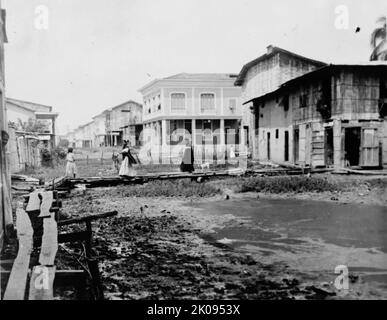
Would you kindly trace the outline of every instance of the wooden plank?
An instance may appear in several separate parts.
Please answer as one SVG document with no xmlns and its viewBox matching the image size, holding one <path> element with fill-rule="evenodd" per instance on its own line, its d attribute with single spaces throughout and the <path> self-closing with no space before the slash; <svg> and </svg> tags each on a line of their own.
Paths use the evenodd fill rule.
<svg viewBox="0 0 387 320">
<path fill-rule="evenodd" d="M 36 191 L 31 193 L 30 194 L 28 202 L 26 209 L 27 212 L 40 210 L 40 207 L 41 201 L 39 198 L 39 193 L 40 192 Z"/>
<path fill-rule="evenodd" d="M 98 219 L 110 217 L 117 215 L 119 213 L 116 211 L 111 211 L 113 212 L 108 212 L 100 214 L 85 216 L 87 217 L 76 218 L 72 219 L 64 220 L 59 221 L 58 226 L 63 226 L 72 224 L 77 223 L 81 223 L 89 221 L 97 220 Z"/>
<path fill-rule="evenodd" d="M 43 218 L 43 234 L 42 241 L 41 250 L 39 258 L 39 263 L 44 266 L 53 266 L 57 250 L 58 250 L 58 238 L 57 223 L 55 220 L 55 215 L 51 214 L 50 218 Z"/>
<path fill-rule="evenodd" d="M 63 186 L 61 185 L 65 184 L 68 179 L 68 177 L 64 176 L 56 178 L 54 180 L 47 184 L 46 190 L 50 190 L 55 189 L 58 187 Z"/>
<path fill-rule="evenodd" d="M 85 280 L 86 280 L 87 275 L 84 270 L 56 270 L 54 282 L 55 287 L 56 286 L 65 286 L 72 285 L 76 286 L 79 285 L 83 285 Z"/>
<path fill-rule="evenodd" d="M 39 217 L 41 218 L 46 217 L 50 217 L 50 209 L 52 205 L 53 201 L 53 192 L 51 191 L 47 191 L 45 192 L 41 192 L 40 194 L 42 198 L 40 209 L 40 213 Z"/>
<path fill-rule="evenodd" d="M 89 233 L 85 231 L 80 231 L 82 232 L 65 233 L 61 234 L 58 235 L 58 243 L 75 242 L 80 241 L 84 241 L 88 239 L 89 235 Z"/>
<path fill-rule="evenodd" d="M 16 226 L 19 244 L 19 248 L 17 256 L 14 262 L 4 295 L 4 300 L 23 300 L 25 295 L 26 285 L 30 259 L 30 255 L 32 251 L 33 243 L 33 229 L 29 217 L 22 207 L 22 202 L 19 202 L 16 211 Z"/>
<path fill-rule="evenodd" d="M 29 292 L 29 300 L 53 300 L 53 295 L 54 291 L 53 287 L 55 276 L 56 270 L 55 266 L 46 267 L 48 266 L 42 266 L 38 265 L 33 268 L 31 276 Z"/>
</svg>

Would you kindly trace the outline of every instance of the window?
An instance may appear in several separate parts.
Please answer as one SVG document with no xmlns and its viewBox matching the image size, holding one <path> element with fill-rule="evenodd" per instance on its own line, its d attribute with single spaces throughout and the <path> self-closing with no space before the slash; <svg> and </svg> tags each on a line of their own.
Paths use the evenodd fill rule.
<svg viewBox="0 0 387 320">
<path fill-rule="evenodd" d="M 201 101 L 201 111 L 214 111 L 215 109 L 215 95 L 211 93 L 204 93 L 200 95 Z"/>
<path fill-rule="evenodd" d="M 171 121 L 167 121 L 167 144 L 170 145 L 176 145 L 180 143 L 185 139 L 183 138 L 189 138 L 189 135 L 193 134 L 192 133 L 192 120 L 169 120 Z"/>
<path fill-rule="evenodd" d="M 183 93 L 172 93 L 171 96 L 171 110 L 174 111 L 184 110 L 186 102 L 185 101 L 185 94 Z"/>
<path fill-rule="evenodd" d="M 285 95 L 282 100 L 282 104 L 284 108 L 284 111 L 288 111 L 289 109 L 289 95 Z"/>
<path fill-rule="evenodd" d="M 301 94 L 300 97 L 300 108 L 304 108 L 307 107 L 307 94 Z"/>
<path fill-rule="evenodd" d="M 279 137 L 279 129 L 276 129 L 275 135 L 277 140 Z"/>
</svg>

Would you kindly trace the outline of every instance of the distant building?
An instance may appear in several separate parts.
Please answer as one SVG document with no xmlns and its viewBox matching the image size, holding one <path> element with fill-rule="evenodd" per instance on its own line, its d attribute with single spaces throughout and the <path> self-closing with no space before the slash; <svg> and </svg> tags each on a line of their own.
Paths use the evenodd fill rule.
<svg viewBox="0 0 387 320">
<path fill-rule="evenodd" d="M 25 124 L 30 120 L 36 121 L 41 123 L 45 125 L 45 129 L 38 135 L 40 140 L 45 141 L 50 141 L 52 146 L 54 146 L 57 144 L 57 140 L 56 136 L 57 128 L 56 120 L 58 116 L 58 113 L 54 112 L 51 106 L 9 98 L 6 98 L 6 105 L 7 117 L 8 123 L 12 123 L 20 130 L 24 130 L 19 126 Z"/>
<path fill-rule="evenodd" d="M 155 80 L 146 85 L 139 90 L 143 97 L 143 104 L 144 142 L 148 147 L 153 160 L 168 163 L 178 155 L 178 151 L 181 147 L 184 137 L 189 138 L 194 148 L 196 162 L 219 160 L 223 160 L 231 146 L 237 149 L 242 139 L 239 133 L 242 118 L 241 89 L 234 86 L 236 75 L 228 74 L 196 74 L 182 73 L 169 77 Z"/>
<path fill-rule="evenodd" d="M 129 140 L 132 146 L 139 145 L 140 143 L 140 134 L 142 130 L 142 105 L 132 100 L 130 100 L 105 111 L 106 120 L 105 124 L 106 132 L 106 138 L 105 145 L 116 146 L 122 144 L 123 140 Z"/>
<path fill-rule="evenodd" d="M 242 103 L 244 104 L 243 113 L 243 126 L 248 132 L 248 140 L 250 149 L 254 158 L 258 158 L 259 130 L 260 114 L 254 102 L 255 98 L 278 89 L 280 85 L 292 79 L 326 65 L 324 62 L 310 59 L 280 48 L 269 45 L 266 53 L 244 65 L 235 81 L 235 85 L 242 87 Z"/>
<path fill-rule="evenodd" d="M 106 125 L 106 115 L 107 111 L 105 111 L 93 117 L 94 129 L 94 141 L 93 143 L 94 147 L 100 147 L 106 145 L 107 136 Z"/>
<path fill-rule="evenodd" d="M 122 145 L 123 140 L 129 140 L 132 146 L 136 146 L 140 145 L 140 134 L 142 130 L 142 105 L 132 100 L 130 100 L 117 106 L 105 110 L 92 118 L 92 121 L 78 127 L 74 130 L 66 135 L 69 141 L 71 146 L 78 148 L 95 148 L 105 146 L 117 146 Z"/>
</svg>

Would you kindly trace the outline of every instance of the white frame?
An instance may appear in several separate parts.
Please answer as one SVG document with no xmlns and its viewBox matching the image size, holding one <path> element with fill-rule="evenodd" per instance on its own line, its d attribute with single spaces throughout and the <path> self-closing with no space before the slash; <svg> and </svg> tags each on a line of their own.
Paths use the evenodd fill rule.
<svg viewBox="0 0 387 320">
<path fill-rule="evenodd" d="M 200 103 L 199 101 L 200 109 L 200 114 L 206 115 L 211 114 L 216 114 L 217 100 L 216 93 L 214 92 L 209 91 L 199 92 L 199 97 Z M 203 111 L 202 105 L 202 101 L 201 96 L 204 94 L 212 94 L 214 97 L 214 108 L 213 110 Z"/>
<path fill-rule="evenodd" d="M 170 92 L 169 96 L 170 100 L 170 101 L 169 105 L 171 114 L 179 114 L 183 112 L 186 112 L 187 108 L 187 96 L 186 92 Z M 184 109 L 172 109 L 172 95 L 174 95 L 175 94 L 183 94 L 184 96 Z"/>
</svg>

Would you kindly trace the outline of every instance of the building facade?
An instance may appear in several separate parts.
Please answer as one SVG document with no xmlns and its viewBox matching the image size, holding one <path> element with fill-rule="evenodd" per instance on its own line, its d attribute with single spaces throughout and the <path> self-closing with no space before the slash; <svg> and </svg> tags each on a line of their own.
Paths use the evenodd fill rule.
<svg viewBox="0 0 387 320">
<path fill-rule="evenodd" d="M 323 67 L 295 78 L 282 84 L 278 89 L 254 98 L 251 102 L 259 119 L 257 126 L 258 143 L 255 152 L 258 160 L 280 162 L 286 162 L 306 167 L 387 167 L 387 62 L 377 62 L 360 65 L 331 65 Z"/>
<path fill-rule="evenodd" d="M 130 100 L 112 108 L 105 112 L 105 123 L 107 138 L 106 145 L 113 146 L 122 145 L 123 140 L 129 140 L 132 146 L 140 145 L 140 133 L 142 130 L 142 105 L 132 100 Z"/>
<path fill-rule="evenodd" d="M 170 77 L 154 80 L 139 90 L 143 97 L 143 139 L 154 162 L 170 163 L 172 161 L 178 161 L 182 143 L 188 138 L 194 149 L 195 155 L 195 161 L 200 162 L 222 161 L 227 156 L 227 152 L 232 148 L 238 149 L 241 141 L 240 132 L 242 116 L 241 95 L 241 89 L 234 86 L 236 75 L 226 74 L 192 74 L 182 73 Z"/>
<path fill-rule="evenodd" d="M 54 112 L 52 107 L 46 105 L 9 98 L 6 98 L 6 103 L 7 121 L 19 130 L 25 130 L 23 127 L 28 125 L 28 121 L 38 122 L 43 125 L 44 129 L 42 129 L 38 136 L 40 140 L 46 142 L 51 142 L 48 144 L 52 147 L 56 146 L 58 142 L 58 139 L 56 135 L 57 131 L 57 125 L 56 121 L 59 114 Z"/>
<path fill-rule="evenodd" d="M 92 121 L 78 127 L 74 130 L 68 133 L 66 136 L 69 141 L 71 146 L 78 148 L 96 148 L 106 146 L 121 146 L 124 140 L 129 140 L 132 146 L 136 146 L 140 145 L 140 134 L 142 130 L 142 105 L 132 100 L 130 100 L 115 107 L 107 109 L 92 118 Z"/>
<path fill-rule="evenodd" d="M 243 113 L 243 125 L 248 136 L 249 149 L 254 159 L 258 157 L 259 121 L 259 115 L 253 103 L 253 99 L 278 89 L 280 85 L 294 78 L 326 65 L 324 62 L 310 59 L 280 48 L 269 45 L 266 53 L 244 65 L 239 74 L 235 82 L 235 86 L 240 86 L 242 90 L 242 103 L 244 104 Z"/>
<path fill-rule="evenodd" d="M 101 147 L 105 145 L 106 143 L 105 141 L 107 132 L 106 129 L 106 114 L 105 116 L 106 111 L 105 111 L 93 117 L 94 131 L 94 137 L 93 146 L 96 147 Z"/>
</svg>

